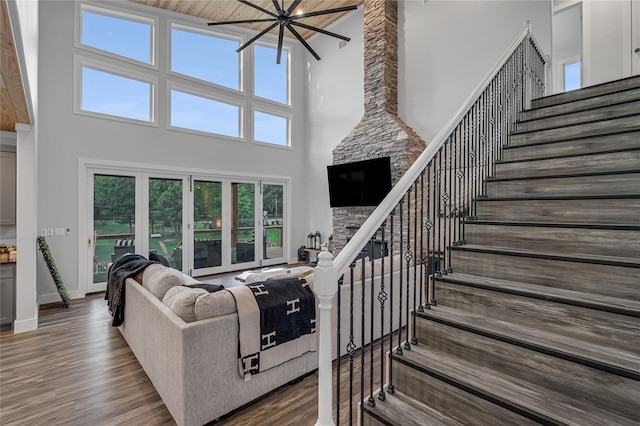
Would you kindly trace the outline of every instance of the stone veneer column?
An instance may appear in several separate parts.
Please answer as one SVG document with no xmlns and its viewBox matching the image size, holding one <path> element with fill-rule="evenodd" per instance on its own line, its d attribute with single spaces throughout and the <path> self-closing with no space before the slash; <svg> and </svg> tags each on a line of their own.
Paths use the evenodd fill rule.
<svg viewBox="0 0 640 426">
<path fill-rule="evenodd" d="M 398 109 L 397 94 L 397 9 L 398 5 L 396 1 L 375 0 L 364 0 L 364 116 L 359 123 L 350 133 L 333 151 L 333 165 L 387 156 L 391 156 L 392 174 L 392 182 L 394 185 L 425 148 L 425 142 L 397 116 Z M 368 207 L 333 208 L 334 252 L 340 251 L 354 231 L 348 227 L 355 228 L 361 225 L 375 208 Z"/>
</svg>

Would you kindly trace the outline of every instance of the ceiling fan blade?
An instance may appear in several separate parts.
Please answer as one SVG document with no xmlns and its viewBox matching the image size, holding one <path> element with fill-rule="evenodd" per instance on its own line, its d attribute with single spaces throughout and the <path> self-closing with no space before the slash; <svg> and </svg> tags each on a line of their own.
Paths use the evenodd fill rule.
<svg viewBox="0 0 640 426">
<path fill-rule="evenodd" d="M 294 28 L 289 24 L 286 25 L 289 30 L 305 47 L 316 59 L 316 60 L 320 60 L 321 59 L 319 56 Z"/>
<path fill-rule="evenodd" d="M 284 30 L 284 25 L 280 25 L 279 32 L 277 50 L 277 57 L 276 64 L 280 64 L 281 60 L 282 46 L 283 42 Z"/>
<path fill-rule="evenodd" d="M 274 5 L 278 15 L 281 16 L 282 16 L 284 12 L 282 8 L 281 8 L 279 3 L 278 0 L 272 0 L 272 2 Z"/>
<path fill-rule="evenodd" d="M 291 14 L 296 8 L 300 3 L 303 0 L 295 0 L 289 7 L 286 12 L 286 16 L 289 17 Z"/>
<path fill-rule="evenodd" d="M 321 11 L 310 12 L 292 16 L 291 19 L 299 19 L 316 16 L 327 14 L 353 10 L 357 9 L 357 6 L 353 5 L 351 6 L 347 6 L 333 9 L 329 9 Z"/>
<path fill-rule="evenodd" d="M 279 16 L 268 10 L 254 4 L 246 0 L 237 0 L 240 1 L 242 3 L 254 8 L 275 18 L 278 18 Z"/>
<path fill-rule="evenodd" d="M 294 25 L 320 33 L 338 38 L 346 41 L 350 41 L 349 37 L 344 36 L 315 27 L 311 26 L 298 22 L 290 22 L 291 25 Z"/>
<path fill-rule="evenodd" d="M 267 18 L 263 19 L 241 20 L 234 21 L 218 22 L 211 22 L 206 25 L 213 26 L 217 25 L 234 24 L 254 23 L 263 22 L 273 22 L 275 18 Z"/>
<path fill-rule="evenodd" d="M 240 52 L 262 36 L 274 28 L 278 25 L 278 22 L 275 22 L 267 28 L 252 38 L 239 48 L 235 52 Z"/>
</svg>

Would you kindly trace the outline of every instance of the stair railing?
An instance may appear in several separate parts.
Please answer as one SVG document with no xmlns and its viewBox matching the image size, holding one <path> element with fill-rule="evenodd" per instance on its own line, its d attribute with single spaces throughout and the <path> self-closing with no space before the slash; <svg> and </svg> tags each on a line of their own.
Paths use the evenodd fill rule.
<svg viewBox="0 0 640 426">
<path fill-rule="evenodd" d="M 521 112 L 529 106 L 531 100 L 543 96 L 545 92 L 545 59 L 527 21 L 524 29 L 458 111 L 399 180 L 386 197 L 335 258 L 328 252 L 321 252 L 314 276 L 314 288 L 319 300 L 320 331 L 319 346 L 318 413 L 317 426 L 361 423 L 362 409 L 356 409 L 361 404 L 372 406 L 394 392 L 394 382 L 388 353 L 401 354 L 415 344 L 415 325 L 412 321 L 411 310 L 422 311 L 438 303 L 433 282 L 435 278 L 451 272 L 454 268 L 446 247 L 465 244 L 463 224 L 465 219 L 474 217 L 476 213 L 475 199 L 485 197 L 485 180 L 494 175 L 495 162 L 501 158 L 503 148 L 509 144 L 508 135 Z M 348 393 L 340 392 L 341 367 L 346 362 L 349 373 Z M 374 241 L 383 241 L 379 259 L 374 259 Z M 336 359 L 336 396 L 333 395 L 332 362 Z M 343 303 L 348 303 L 349 318 L 343 319 L 341 313 Z M 337 325 L 332 327 L 332 309 L 335 301 Z M 369 247 L 370 258 L 365 257 L 362 247 Z M 334 337 L 337 351 L 332 353 Z"/>
</svg>

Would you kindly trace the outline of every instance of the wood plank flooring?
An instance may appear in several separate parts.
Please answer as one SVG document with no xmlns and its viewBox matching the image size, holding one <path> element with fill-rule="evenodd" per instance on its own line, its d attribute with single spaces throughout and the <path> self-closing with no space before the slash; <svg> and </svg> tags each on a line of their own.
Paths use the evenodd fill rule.
<svg viewBox="0 0 640 426">
<path fill-rule="evenodd" d="M 11 330 L 3 330 L 0 336 L 0 422 L 3 426 L 70 425 L 176 425 L 172 417 L 118 330 L 112 326 L 102 294 L 93 294 L 84 299 L 73 300 L 72 308 L 66 309 L 62 303 L 47 305 L 40 308 L 39 329 L 14 335 Z M 246 407 L 210 425 L 313 425 L 317 419 L 317 372 L 295 384 L 284 386 Z M 341 369 L 343 389 L 347 387 L 348 373 L 344 363 Z M 342 413 L 342 424 L 346 424 L 346 401 Z"/>
</svg>

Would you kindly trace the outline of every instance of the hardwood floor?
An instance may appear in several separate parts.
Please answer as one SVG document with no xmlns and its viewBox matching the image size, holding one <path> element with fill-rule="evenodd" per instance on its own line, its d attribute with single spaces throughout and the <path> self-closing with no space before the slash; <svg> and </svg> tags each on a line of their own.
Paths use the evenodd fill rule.
<svg viewBox="0 0 640 426">
<path fill-rule="evenodd" d="M 66 309 L 62 303 L 41 306 L 39 329 L 17 335 L 6 329 L 0 335 L 0 423 L 4 426 L 45 425 L 176 425 L 171 416 L 119 331 L 112 326 L 102 294 L 93 294 L 84 299 L 73 300 L 72 308 Z M 313 373 L 297 383 L 285 386 L 212 424 L 219 425 L 313 425 L 317 419 L 317 374 Z M 344 383 L 347 370 L 344 363 L 341 369 Z M 341 417 L 347 416 L 343 410 Z"/>
</svg>

